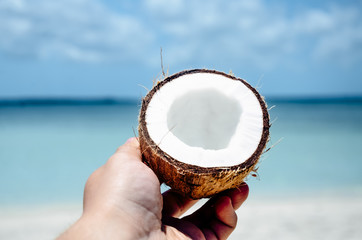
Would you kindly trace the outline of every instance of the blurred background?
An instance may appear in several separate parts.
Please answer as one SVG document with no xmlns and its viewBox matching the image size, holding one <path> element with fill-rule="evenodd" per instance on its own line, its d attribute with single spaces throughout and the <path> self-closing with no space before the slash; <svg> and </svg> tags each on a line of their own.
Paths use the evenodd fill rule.
<svg viewBox="0 0 362 240">
<path fill-rule="evenodd" d="M 264 95 L 271 110 L 271 150 L 262 157 L 257 177 L 249 177 L 250 196 L 245 206 L 239 213 L 239 225 L 231 239 L 309 239 L 362 239 L 362 184 L 362 1 L 344 0 L 317 1 L 255 0 L 224 1 L 158 0 L 141 1 L 119 0 L 65 0 L 61 1 L 29 0 L 0 0 L 0 239 L 53 239 L 80 216 L 83 188 L 89 175 L 106 161 L 119 145 L 137 132 L 140 101 L 154 82 L 162 78 L 161 63 L 161 47 L 164 68 L 170 75 L 185 69 L 205 68 L 228 72 L 246 80 Z"/>
</svg>

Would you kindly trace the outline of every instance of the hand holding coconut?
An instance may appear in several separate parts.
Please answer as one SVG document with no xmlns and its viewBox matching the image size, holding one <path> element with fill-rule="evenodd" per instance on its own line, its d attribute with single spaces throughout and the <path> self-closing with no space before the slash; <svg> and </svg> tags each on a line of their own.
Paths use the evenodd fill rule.
<svg viewBox="0 0 362 240">
<path fill-rule="evenodd" d="M 134 138 L 118 149 L 105 165 L 95 171 L 87 181 L 84 196 L 84 213 L 78 222 L 58 239 L 226 239 L 236 227 L 237 217 L 235 212 L 246 199 L 248 195 L 248 187 L 243 180 L 254 168 L 265 147 L 269 137 L 269 117 L 265 102 L 255 89 L 243 80 L 217 71 L 196 69 L 175 74 L 158 83 L 143 99 L 139 122 L 139 139 Z M 206 204 L 189 216 L 181 217 L 198 199 L 204 197 L 211 197 Z M 161 196 L 160 189 L 160 182 L 164 182 L 172 188 Z"/>
<path fill-rule="evenodd" d="M 72 239 L 200 239 L 226 239 L 235 228 L 237 219 L 235 211 L 246 200 L 248 193 L 248 188 L 246 184 L 241 185 L 238 189 L 232 189 L 223 192 L 213 197 L 202 207 L 190 216 L 179 218 L 182 214 L 192 206 L 196 201 L 172 191 L 167 192 L 161 195 L 160 190 L 160 182 L 152 170 L 142 163 L 138 140 L 134 138 L 129 140 L 109 159 L 107 163 L 95 171 L 88 180 L 85 189 L 83 215 L 75 224 L 58 238 L 59 240 Z"/>
</svg>

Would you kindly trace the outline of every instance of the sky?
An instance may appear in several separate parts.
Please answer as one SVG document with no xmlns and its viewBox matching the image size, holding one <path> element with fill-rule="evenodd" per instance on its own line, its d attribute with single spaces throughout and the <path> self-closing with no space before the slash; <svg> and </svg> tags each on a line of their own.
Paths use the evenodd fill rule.
<svg viewBox="0 0 362 240">
<path fill-rule="evenodd" d="M 165 70 L 172 74 L 186 69 L 203 68 L 214 69 L 225 72 L 233 72 L 235 76 L 245 79 L 267 97 L 331 97 L 362 96 L 362 1 L 343 0 L 316 1 L 258 0 L 211 0 L 207 1 L 193 0 L 121 0 L 65 0 L 59 1 L 37 0 L 0 0 L 0 99 L 39 98 L 141 98 L 152 87 L 153 83 L 161 75 L 161 62 L 160 51 L 162 47 L 163 65 Z"/>
</svg>

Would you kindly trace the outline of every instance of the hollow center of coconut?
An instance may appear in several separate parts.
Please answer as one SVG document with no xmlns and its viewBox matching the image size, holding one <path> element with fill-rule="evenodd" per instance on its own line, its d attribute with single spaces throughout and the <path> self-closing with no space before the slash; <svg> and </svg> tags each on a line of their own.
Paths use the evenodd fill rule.
<svg viewBox="0 0 362 240">
<path fill-rule="evenodd" d="M 178 138 L 186 144 L 192 147 L 200 147 L 204 149 L 218 150 L 226 148 L 234 134 L 242 112 L 240 104 L 234 99 L 227 96 L 212 88 L 208 89 L 191 91 L 175 99 L 170 108 L 167 115 L 167 119 L 168 129 Z"/>
<path fill-rule="evenodd" d="M 150 138 L 166 153 L 178 161 L 202 167 L 226 167 L 238 165 L 250 158 L 257 148 L 261 140 L 263 128 L 263 113 L 259 100 L 252 90 L 241 81 L 233 79 L 223 75 L 208 73 L 194 73 L 179 76 L 163 85 L 152 97 L 149 103 L 146 114 L 146 123 Z"/>
</svg>

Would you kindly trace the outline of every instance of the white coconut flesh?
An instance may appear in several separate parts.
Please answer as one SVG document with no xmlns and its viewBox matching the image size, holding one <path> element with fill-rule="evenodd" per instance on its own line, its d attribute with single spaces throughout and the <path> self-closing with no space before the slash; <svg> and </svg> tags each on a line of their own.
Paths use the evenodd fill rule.
<svg viewBox="0 0 362 240">
<path fill-rule="evenodd" d="M 219 74 L 207 73 L 194 73 L 183 75 L 163 85 L 152 97 L 149 103 L 146 114 L 146 125 L 150 137 L 162 150 L 173 158 L 181 162 L 202 167 L 226 167 L 238 165 L 250 158 L 257 148 L 261 140 L 263 128 L 263 112 L 258 99 L 252 91 L 242 82 Z"/>
</svg>

